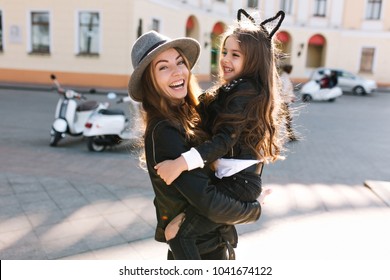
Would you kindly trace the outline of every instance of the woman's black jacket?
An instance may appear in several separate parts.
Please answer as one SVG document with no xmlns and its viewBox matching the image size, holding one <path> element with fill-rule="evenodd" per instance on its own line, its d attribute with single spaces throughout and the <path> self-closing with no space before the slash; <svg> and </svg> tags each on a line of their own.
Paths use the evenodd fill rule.
<svg viewBox="0 0 390 280">
<path fill-rule="evenodd" d="M 259 219 L 261 212 L 261 206 L 257 201 L 253 202 L 242 202 L 233 199 L 217 191 L 215 186 L 209 184 L 209 178 L 205 170 L 200 168 L 190 171 L 185 171 L 169 186 L 158 176 L 154 167 L 158 163 L 168 159 L 175 159 L 191 148 L 186 142 L 183 133 L 173 126 L 166 120 L 156 120 L 151 122 L 146 130 L 145 137 L 145 150 L 147 167 L 151 181 L 155 194 L 154 204 L 156 209 L 157 221 L 157 226 L 155 236 L 155 240 L 165 243 L 164 230 L 168 223 L 177 215 L 185 210 L 189 206 L 196 208 L 197 212 L 202 215 L 217 223 L 232 225 L 237 224 L 253 222 Z"/>
</svg>

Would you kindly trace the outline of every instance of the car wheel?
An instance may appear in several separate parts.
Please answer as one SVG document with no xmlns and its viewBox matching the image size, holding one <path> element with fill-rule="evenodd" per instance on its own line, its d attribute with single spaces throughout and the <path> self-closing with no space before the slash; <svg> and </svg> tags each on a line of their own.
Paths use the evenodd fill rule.
<svg viewBox="0 0 390 280">
<path fill-rule="evenodd" d="M 104 136 L 95 136 L 91 137 L 88 137 L 87 144 L 88 150 L 91 151 L 98 152 L 102 152 L 106 149 L 106 145 L 99 143 L 98 144 L 98 140 L 104 138 Z"/>
<path fill-rule="evenodd" d="M 305 102 L 310 102 L 312 100 L 312 96 L 308 94 L 304 94 L 302 97 L 302 101 Z"/>
<path fill-rule="evenodd" d="M 327 101 L 331 102 L 334 102 L 336 99 L 337 98 L 332 98 Z"/>
<path fill-rule="evenodd" d="M 358 95 L 366 95 L 366 93 L 363 87 L 359 86 L 356 86 L 353 90 L 353 94 Z"/>
</svg>

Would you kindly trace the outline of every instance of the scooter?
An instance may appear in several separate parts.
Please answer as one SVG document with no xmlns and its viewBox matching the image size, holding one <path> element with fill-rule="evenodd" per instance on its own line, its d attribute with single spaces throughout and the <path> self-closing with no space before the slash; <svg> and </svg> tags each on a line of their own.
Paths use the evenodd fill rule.
<svg viewBox="0 0 390 280">
<path fill-rule="evenodd" d="M 55 75 L 51 74 L 51 78 L 60 96 L 60 98 L 57 103 L 55 114 L 55 119 L 52 125 L 50 136 L 50 146 L 57 146 L 58 142 L 66 136 L 66 134 L 73 136 L 81 136 L 83 133 L 86 121 L 94 111 L 108 107 L 108 103 L 105 104 L 90 100 L 91 101 L 78 102 L 75 100 L 86 99 L 86 97 L 82 94 L 70 89 L 66 89 L 62 88 Z"/>
<path fill-rule="evenodd" d="M 126 116 L 122 109 L 102 109 L 94 112 L 86 123 L 83 135 L 87 138 L 87 146 L 89 151 L 100 152 L 104 151 L 108 147 L 112 147 L 120 144 L 126 140 L 137 140 L 141 135 L 141 130 L 136 126 L 139 122 L 140 116 L 139 104 L 129 97 L 128 96 L 118 99 L 116 103 L 128 103 L 129 105 L 130 117 Z M 108 99 L 116 99 L 117 95 L 114 93 L 108 93 Z"/>
<path fill-rule="evenodd" d="M 343 94 L 341 88 L 337 86 L 330 88 L 321 88 L 320 83 L 320 81 L 314 80 L 310 80 L 310 81 L 303 85 L 300 91 L 302 97 L 302 101 L 305 102 L 309 102 L 313 100 L 322 101 L 329 101 L 331 102 L 335 101 L 337 97 L 341 96 Z"/>
</svg>

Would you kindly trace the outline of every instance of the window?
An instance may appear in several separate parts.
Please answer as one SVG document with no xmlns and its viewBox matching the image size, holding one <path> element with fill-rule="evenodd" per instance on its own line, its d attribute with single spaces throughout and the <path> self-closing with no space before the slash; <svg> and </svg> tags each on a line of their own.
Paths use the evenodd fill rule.
<svg viewBox="0 0 390 280">
<path fill-rule="evenodd" d="M 248 0 L 247 3 L 247 7 L 250 8 L 258 8 L 258 0 Z"/>
<path fill-rule="evenodd" d="M 375 50 L 374 48 L 363 48 L 362 53 L 360 64 L 360 72 L 367 72 L 372 73 L 373 69 L 373 62 L 374 58 Z"/>
<path fill-rule="evenodd" d="M 0 52 L 4 51 L 3 50 L 3 32 L 2 17 L 2 13 L 0 10 Z"/>
<path fill-rule="evenodd" d="M 49 12 L 32 12 L 31 15 L 31 53 L 50 53 L 50 43 L 49 20 Z"/>
<path fill-rule="evenodd" d="M 321 17 L 325 17 L 326 15 L 326 9 L 327 1 L 325 0 L 315 0 L 314 7 L 314 16 Z"/>
<path fill-rule="evenodd" d="M 153 19 L 152 22 L 152 30 L 157 31 L 155 32 L 160 32 L 160 21 L 156 19 Z"/>
<path fill-rule="evenodd" d="M 95 55 L 99 54 L 100 26 L 99 13 L 95 12 L 80 12 L 79 15 L 79 54 L 84 55 L 82 54 L 88 55 L 92 54 Z"/>
<path fill-rule="evenodd" d="M 366 19 L 372 20 L 376 20 L 380 19 L 381 10 L 382 4 L 382 0 L 368 0 L 367 5 L 366 15 Z"/>
<path fill-rule="evenodd" d="M 291 14 L 292 12 L 292 4 L 293 0 L 281 0 L 280 5 L 280 9 L 284 11 L 287 14 Z"/>
</svg>

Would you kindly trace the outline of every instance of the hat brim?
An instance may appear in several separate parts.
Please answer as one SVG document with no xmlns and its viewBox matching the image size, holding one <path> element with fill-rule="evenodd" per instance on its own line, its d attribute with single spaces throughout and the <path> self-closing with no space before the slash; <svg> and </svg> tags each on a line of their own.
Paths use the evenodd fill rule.
<svg viewBox="0 0 390 280">
<path fill-rule="evenodd" d="M 139 64 L 133 72 L 130 78 L 128 86 L 128 92 L 131 98 L 132 98 L 136 101 L 142 101 L 142 94 L 140 85 L 142 76 L 145 70 L 155 57 L 166 50 L 173 48 L 179 48 L 183 53 L 183 55 L 188 59 L 190 69 L 192 69 L 198 60 L 200 53 L 200 44 L 195 39 L 189 38 L 177 38 L 161 45 L 156 48 L 147 55 Z"/>
</svg>

